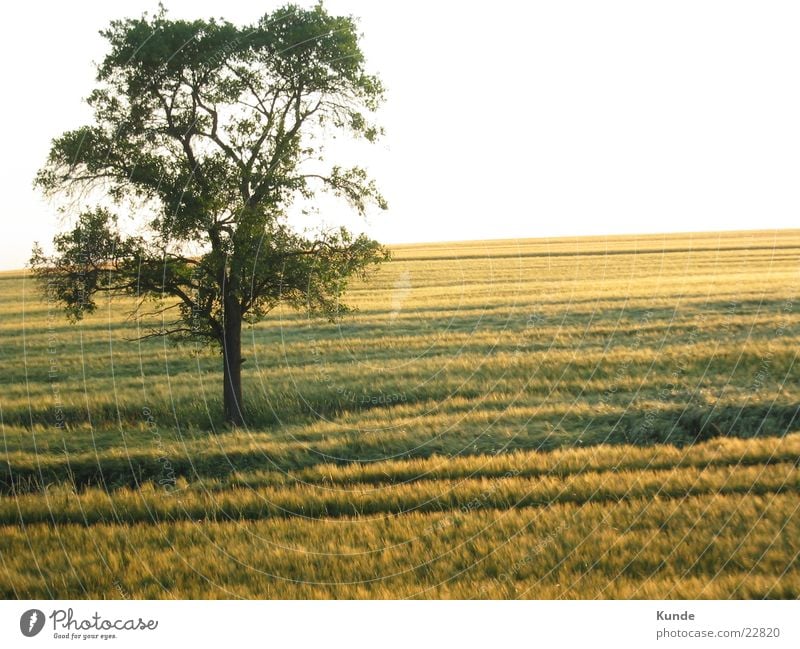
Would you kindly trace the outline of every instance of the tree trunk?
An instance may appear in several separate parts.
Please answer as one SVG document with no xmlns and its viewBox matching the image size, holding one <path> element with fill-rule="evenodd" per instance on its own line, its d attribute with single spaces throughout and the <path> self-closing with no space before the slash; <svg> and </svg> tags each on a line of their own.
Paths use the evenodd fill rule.
<svg viewBox="0 0 800 649">
<path fill-rule="evenodd" d="M 245 423 L 242 413 L 243 407 L 241 381 L 241 367 L 242 363 L 241 346 L 242 314 L 238 302 L 234 299 L 230 299 L 225 302 L 224 325 L 223 358 L 224 380 L 224 407 L 225 421 L 234 426 L 241 426 Z"/>
</svg>

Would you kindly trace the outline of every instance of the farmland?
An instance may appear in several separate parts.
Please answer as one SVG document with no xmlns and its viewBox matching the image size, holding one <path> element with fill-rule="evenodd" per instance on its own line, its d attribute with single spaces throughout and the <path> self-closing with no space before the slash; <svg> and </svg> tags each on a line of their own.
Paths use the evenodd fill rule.
<svg viewBox="0 0 800 649">
<path fill-rule="evenodd" d="M 493 241 L 401 246 L 369 282 L 352 285 L 347 301 L 359 310 L 334 324 L 283 309 L 244 332 L 246 428 L 231 430 L 222 423 L 221 360 L 214 350 L 140 337 L 158 317 L 129 318 L 134 301 L 100 303 L 97 313 L 75 325 L 41 297 L 31 277 L 20 271 L 0 274 L 0 590 L 5 598 L 762 598 L 800 598 L 800 416 L 800 374 L 796 361 L 800 338 L 800 231 Z"/>
</svg>

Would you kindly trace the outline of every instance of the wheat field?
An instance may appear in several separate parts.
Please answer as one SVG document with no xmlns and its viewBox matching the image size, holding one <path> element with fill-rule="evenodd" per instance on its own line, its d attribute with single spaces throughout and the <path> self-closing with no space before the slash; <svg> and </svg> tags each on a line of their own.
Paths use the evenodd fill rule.
<svg viewBox="0 0 800 649">
<path fill-rule="evenodd" d="M 395 247 L 393 260 L 347 294 L 357 312 L 334 324 L 310 319 L 303 313 L 279 310 L 244 333 L 246 428 L 230 430 L 221 423 L 221 360 L 215 350 L 138 338 L 158 317 L 130 318 L 133 301 L 101 302 L 95 315 L 75 325 L 41 297 L 31 277 L 23 271 L 0 273 L 0 457 L 0 595 L 15 598 L 800 598 L 800 381 L 796 360 L 800 334 L 800 230 L 781 231 L 442 243 Z"/>
</svg>

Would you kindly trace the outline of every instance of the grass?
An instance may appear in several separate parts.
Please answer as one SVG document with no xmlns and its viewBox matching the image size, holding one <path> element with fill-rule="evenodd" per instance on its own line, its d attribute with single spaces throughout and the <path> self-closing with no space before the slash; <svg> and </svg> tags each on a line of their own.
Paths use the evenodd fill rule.
<svg viewBox="0 0 800 649">
<path fill-rule="evenodd" d="M 184 598 L 218 597 L 701 598 L 800 597 L 798 550 L 800 473 L 800 376 L 795 362 L 800 338 L 800 231 L 476 242 L 403 246 L 370 283 L 353 286 L 349 298 L 359 312 L 335 325 L 308 320 L 302 313 L 279 311 L 245 333 L 247 428 L 233 431 L 221 424 L 220 357 L 212 351 L 154 341 L 131 342 L 149 323 L 126 318 L 126 303 L 102 304 L 97 314 L 75 326 L 39 297 L 29 276 L 21 272 L 0 274 L 0 590 L 5 597 Z"/>
</svg>

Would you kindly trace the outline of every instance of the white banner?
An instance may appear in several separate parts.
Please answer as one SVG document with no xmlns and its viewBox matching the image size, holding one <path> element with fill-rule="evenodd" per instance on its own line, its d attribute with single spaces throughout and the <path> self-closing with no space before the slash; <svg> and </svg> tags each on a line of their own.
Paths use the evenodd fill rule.
<svg viewBox="0 0 800 649">
<path fill-rule="evenodd" d="M 0 603 L 0 647 L 147 647 L 265 647 L 375 649 L 419 647 L 443 648 L 530 647 L 720 647 L 800 647 L 800 602 L 796 601 L 437 601 L 367 601 L 351 602 L 295 601 L 4 601 Z"/>
</svg>

